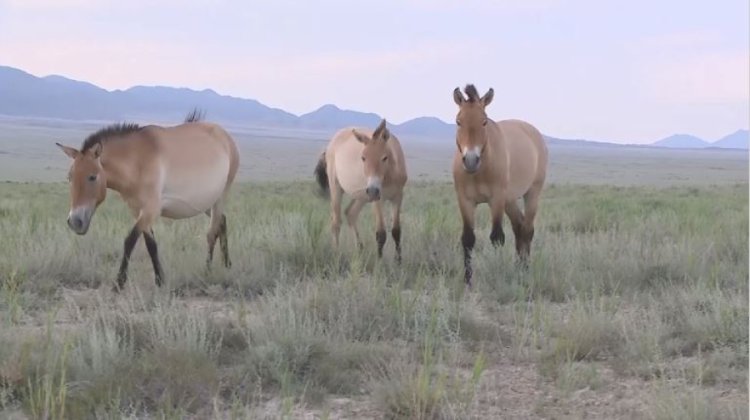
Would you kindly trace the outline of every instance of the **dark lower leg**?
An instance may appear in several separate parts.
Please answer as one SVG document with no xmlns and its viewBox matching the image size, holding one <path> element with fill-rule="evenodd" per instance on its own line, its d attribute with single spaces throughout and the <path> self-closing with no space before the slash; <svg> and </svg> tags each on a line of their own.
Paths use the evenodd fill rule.
<svg viewBox="0 0 750 420">
<path fill-rule="evenodd" d="M 391 233 L 395 243 L 396 255 L 396 261 L 400 264 L 402 259 L 401 256 L 401 247 L 400 243 L 401 237 L 401 230 L 399 225 L 395 225 L 392 229 Z"/>
<path fill-rule="evenodd" d="M 228 268 L 231 267 L 231 261 L 229 256 L 228 245 L 227 222 L 226 216 L 222 214 L 222 218 L 220 226 L 219 236 L 224 265 Z"/>
<path fill-rule="evenodd" d="M 141 233 L 136 225 L 129 233 L 124 242 L 124 252 L 117 278 L 117 284 L 114 290 L 118 291 L 122 289 L 127 280 L 127 273 L 130 257 L 133 249 Z"/>
<path fill-rule="evenodd" d="M 208 244 L 208 253 L 206 263 L 206 270 L 210 270 L 211 265 L 213 258 L 214 250 L 218 234 L 209 233 L 207 240 Z"/>
<path fill-rule="evenodd" d="M 465 225 L 463 231 L 462 238 L 462 244 L 464 255 L 465 281 L 467 285 L 471 286 L 471 283 L 473 272 L 471 265 L 471 255 L 476 239 L 472 227 Z"/>
<path fill-rule="evenodd" d="M 385 223 L 383 213 L 382 204 L 382 200 L 377 200 L 379 201 L 374 202 L 374 212 L 376 220 L 376 239 L 378 247 L 378 258 L 382 257 L 383 248 L 385 244 L 387 236 L 385 228 Z"/>
<path fill-rule="evenodd" d="M 495 247 L 499 246 L 503 246 L 505 242 L 505 235 L 502 226 L 502 218 L 494 218 L 491 231 L 490 238 L 491 242 Z"/>
<path fill-rule="evenodd" d="M 150 256 L 155 274 L 155 282 L 158 287 L 161 287 L 163 283 L 163 271 L 158 257 L 158 253 L 157 246 L 154 235 L 152 230 L 148 232 L 143 232 L 143 236 L 149 255 Z"/>
<path fill-rule="evenodd" d="M 387 235 L 385 230 L 378 230 L 376 233 L 376 238 L 378 249 L 378 257 L 382 257 L 383 249 L 386 241 Z"/>
<path fill-rule="evenodd" d="M 521 227 L 523 241 L 522 241 L 520 249 L 518 249 L 518 253 L 520 258 L 525 261 L 528 260 L 530 253 L 530 249 L 534 234 L 534 227 L 532 226 Z"/>
</svg>

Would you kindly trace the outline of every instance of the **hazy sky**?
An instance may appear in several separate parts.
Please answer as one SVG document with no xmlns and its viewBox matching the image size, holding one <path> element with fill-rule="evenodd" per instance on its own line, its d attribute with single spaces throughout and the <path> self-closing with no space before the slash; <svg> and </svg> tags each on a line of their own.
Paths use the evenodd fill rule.
<svg viewBox="0 0 750 420">
<path fill-rule="evenodd" d="M 351 0 L 271 0 L 265 1 L 195 0 L 0 0 L 0 64 L 18 67 L 36 75 L 58 74 L 91 82 L 108 89 L 125 88 L 135 85 L 163 85 L 214 89 L 220 93 L 249 98 L 298 114 L 311 111 L 325 103 L 334 103 L 343 108 L 375 112 L 396 123 L 428 114 L 453 122 L 456 111 L 451 92 L 457 86 L 473 81 L 481 91 L 494 86 L 495 100 L 488 110 L 492 118 L 523 118 L 552 136 L 644 143 L 678 132 L 714 139 L 749 124 L 750 68 L 747 0 L 568 1 L 564 0 L 382 0 L 371 2 Z"/>
</svg>

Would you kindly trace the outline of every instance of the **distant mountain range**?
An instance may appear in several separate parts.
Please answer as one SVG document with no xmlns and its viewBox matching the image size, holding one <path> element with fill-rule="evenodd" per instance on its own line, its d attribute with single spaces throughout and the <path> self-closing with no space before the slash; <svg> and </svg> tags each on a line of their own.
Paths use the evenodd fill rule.
<svg viewBox="0 0 750 420">
<path fill-rule="evenodd" d="M 731 134 L 725 136 L 713 142 L 707 141 L 692 135 L 680 134 L 673 135 L 653 143 L 654 146 L 673 148 L 700 149 L 709 148 L 721 148 L 748 149 L 748 145 L 750 137 L 748 130 L 739 130 Z"/>
<path fill-rule="evenodd" d="M 220 122 L 274 127 L 334 130 L 350 125 L 373 127 L 380 122 L 381 117 L 376 114 L 341 109 L 331 104 L 324 105 L 312 112 L 298 116 L 280 109 L 269 107 L 255 100 L 221 95 L 210 89 L 198 91 L 190 89 L 159 86 L 137 86 L 124 90 L 109 91 L 89 83 L 70 79 L 56 75 L 38 77 L 12 67 L 0 66 L 0 115 L 27 117 L 37 117 L 79 120 L 111 120 L 180 121 L 189 110 L 196 107 L 207 112 L 210 119 Z M 740 130 L 712 143 L 693 136 L 679 134 L 654 142 L 654 146 L 673 148 L 748 148 L 748 130 Z M 400 124 L 390 126 L 396 134 L 426 137 L 453 137 L 456 127 L 434 117 L 427 116 L 413 119 Z M 546 137 L 551 144 L 580 145 L 593 145 L 607 147 L 623 146 L 618 144 L 585 140 L 565 140 L 552 137 Z"/>
</svg>

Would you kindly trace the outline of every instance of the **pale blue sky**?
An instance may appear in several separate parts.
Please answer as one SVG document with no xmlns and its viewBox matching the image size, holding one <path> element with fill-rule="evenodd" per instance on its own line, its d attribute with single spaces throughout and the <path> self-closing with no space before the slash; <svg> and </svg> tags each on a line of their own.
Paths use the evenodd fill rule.
<svg viewBox="0 0 750 420">
<path fill-rule="evenodd" d="M 494 86 L 495 100 L 488 110 L 492 118 L 522 118 L 535 124 L 544 132 L 554 136 L 643 143 L 678 132 L 691 133 L 711 140 L 749 124 L 750 68 L 747 0 L 687 1 L 445 0 L 315 1 L 153 0 L 0 0 L 0 64 L 18 67 L 37 75 L 60 74 L 112 89 L 141 84 L 212 88 L 220 93 L 249 98 L 299 114 L 332 102 L 344 108 L 376 112 L 395 122 L 430 114 L 451 122 L 456 114 L 451 92 L 457 86 L 473 81 L 481 91 Z"/>
</svg>

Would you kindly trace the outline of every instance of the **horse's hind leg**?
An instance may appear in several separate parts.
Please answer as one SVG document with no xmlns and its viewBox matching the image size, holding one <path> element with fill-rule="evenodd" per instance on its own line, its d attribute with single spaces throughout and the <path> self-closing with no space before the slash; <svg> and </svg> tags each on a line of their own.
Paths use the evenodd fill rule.
<svg viewBox="0 0 750 420">
<path fill-rule="evenodd" d="M 338 247 L 341 221 L 341 207 L 342 191 L 336 182 L 335 177 L 329 174 L 329 187 L 331 203 L 331 233 L 334 247 Z"/>
<path fill-rule="evenodd" d="M 531 245 L 534 235 L 534 223 L 538 207 L 539 199 L 542 189 L 542 183 L 535 183 L 529 191 L 524 196 L 524 222 L 522 231 L 523 233 L 523 247 L 521 250 L 525 258 L 529 258 Z"/>
<path fill-rule="evenodd" d="M 505 205 L 505 211 L 509 218 L 510 219 L 514 235 L 517 254 L 518 254 L 522 261 L 525 261 L 526 256 L 523 251 L 525 244 L 524 228 L 525 218 L 518 206 L 517 200 L 508 200 Z"/>
<path fill-rule="evenodd" d="M 222 253 L 223 261 L 225 267 L 230 268 L 231 266 L 231 261 L 229 256 L 228 245 L 227 220 L 226 215 L 222 213 L 219 235 L 221 249 Z"/>
<path fill-rule="evenodd" d="M 357 246 L 361 249 L 363 246 L 358 230 L 357 223 L 360 212 L 363 207 L 366 203 L 366 201 L 357 199 L 352 199 L 352 200 L 344 212 L 347 219 L 348 225 L 353 232 Z"/>
<path fill-rule="evenodd" d="M 213 259 L 213 254 L 217 238 L 218 238 L 220 234 L 223 211 L 223 203 L 219 200 L 212 208 L 210 214 L 210 220 L 209 229 L 207 234 L 208 254 L 205 268 L 210 269 L 211 263 Z"/>
<path fill-rule="evenodd" d="M 490 238 L 492 245 L 496 247 L 505 245 L 505 235 L 502 226 L 502 219 L 505 212 L 505 206 L 508 201 L 505 195 L 505 191 L 499 190 L 497 191 L 493 191 L 489 205 L 490 205 L 492 224 L 492 228 Z"/>
</svg>

